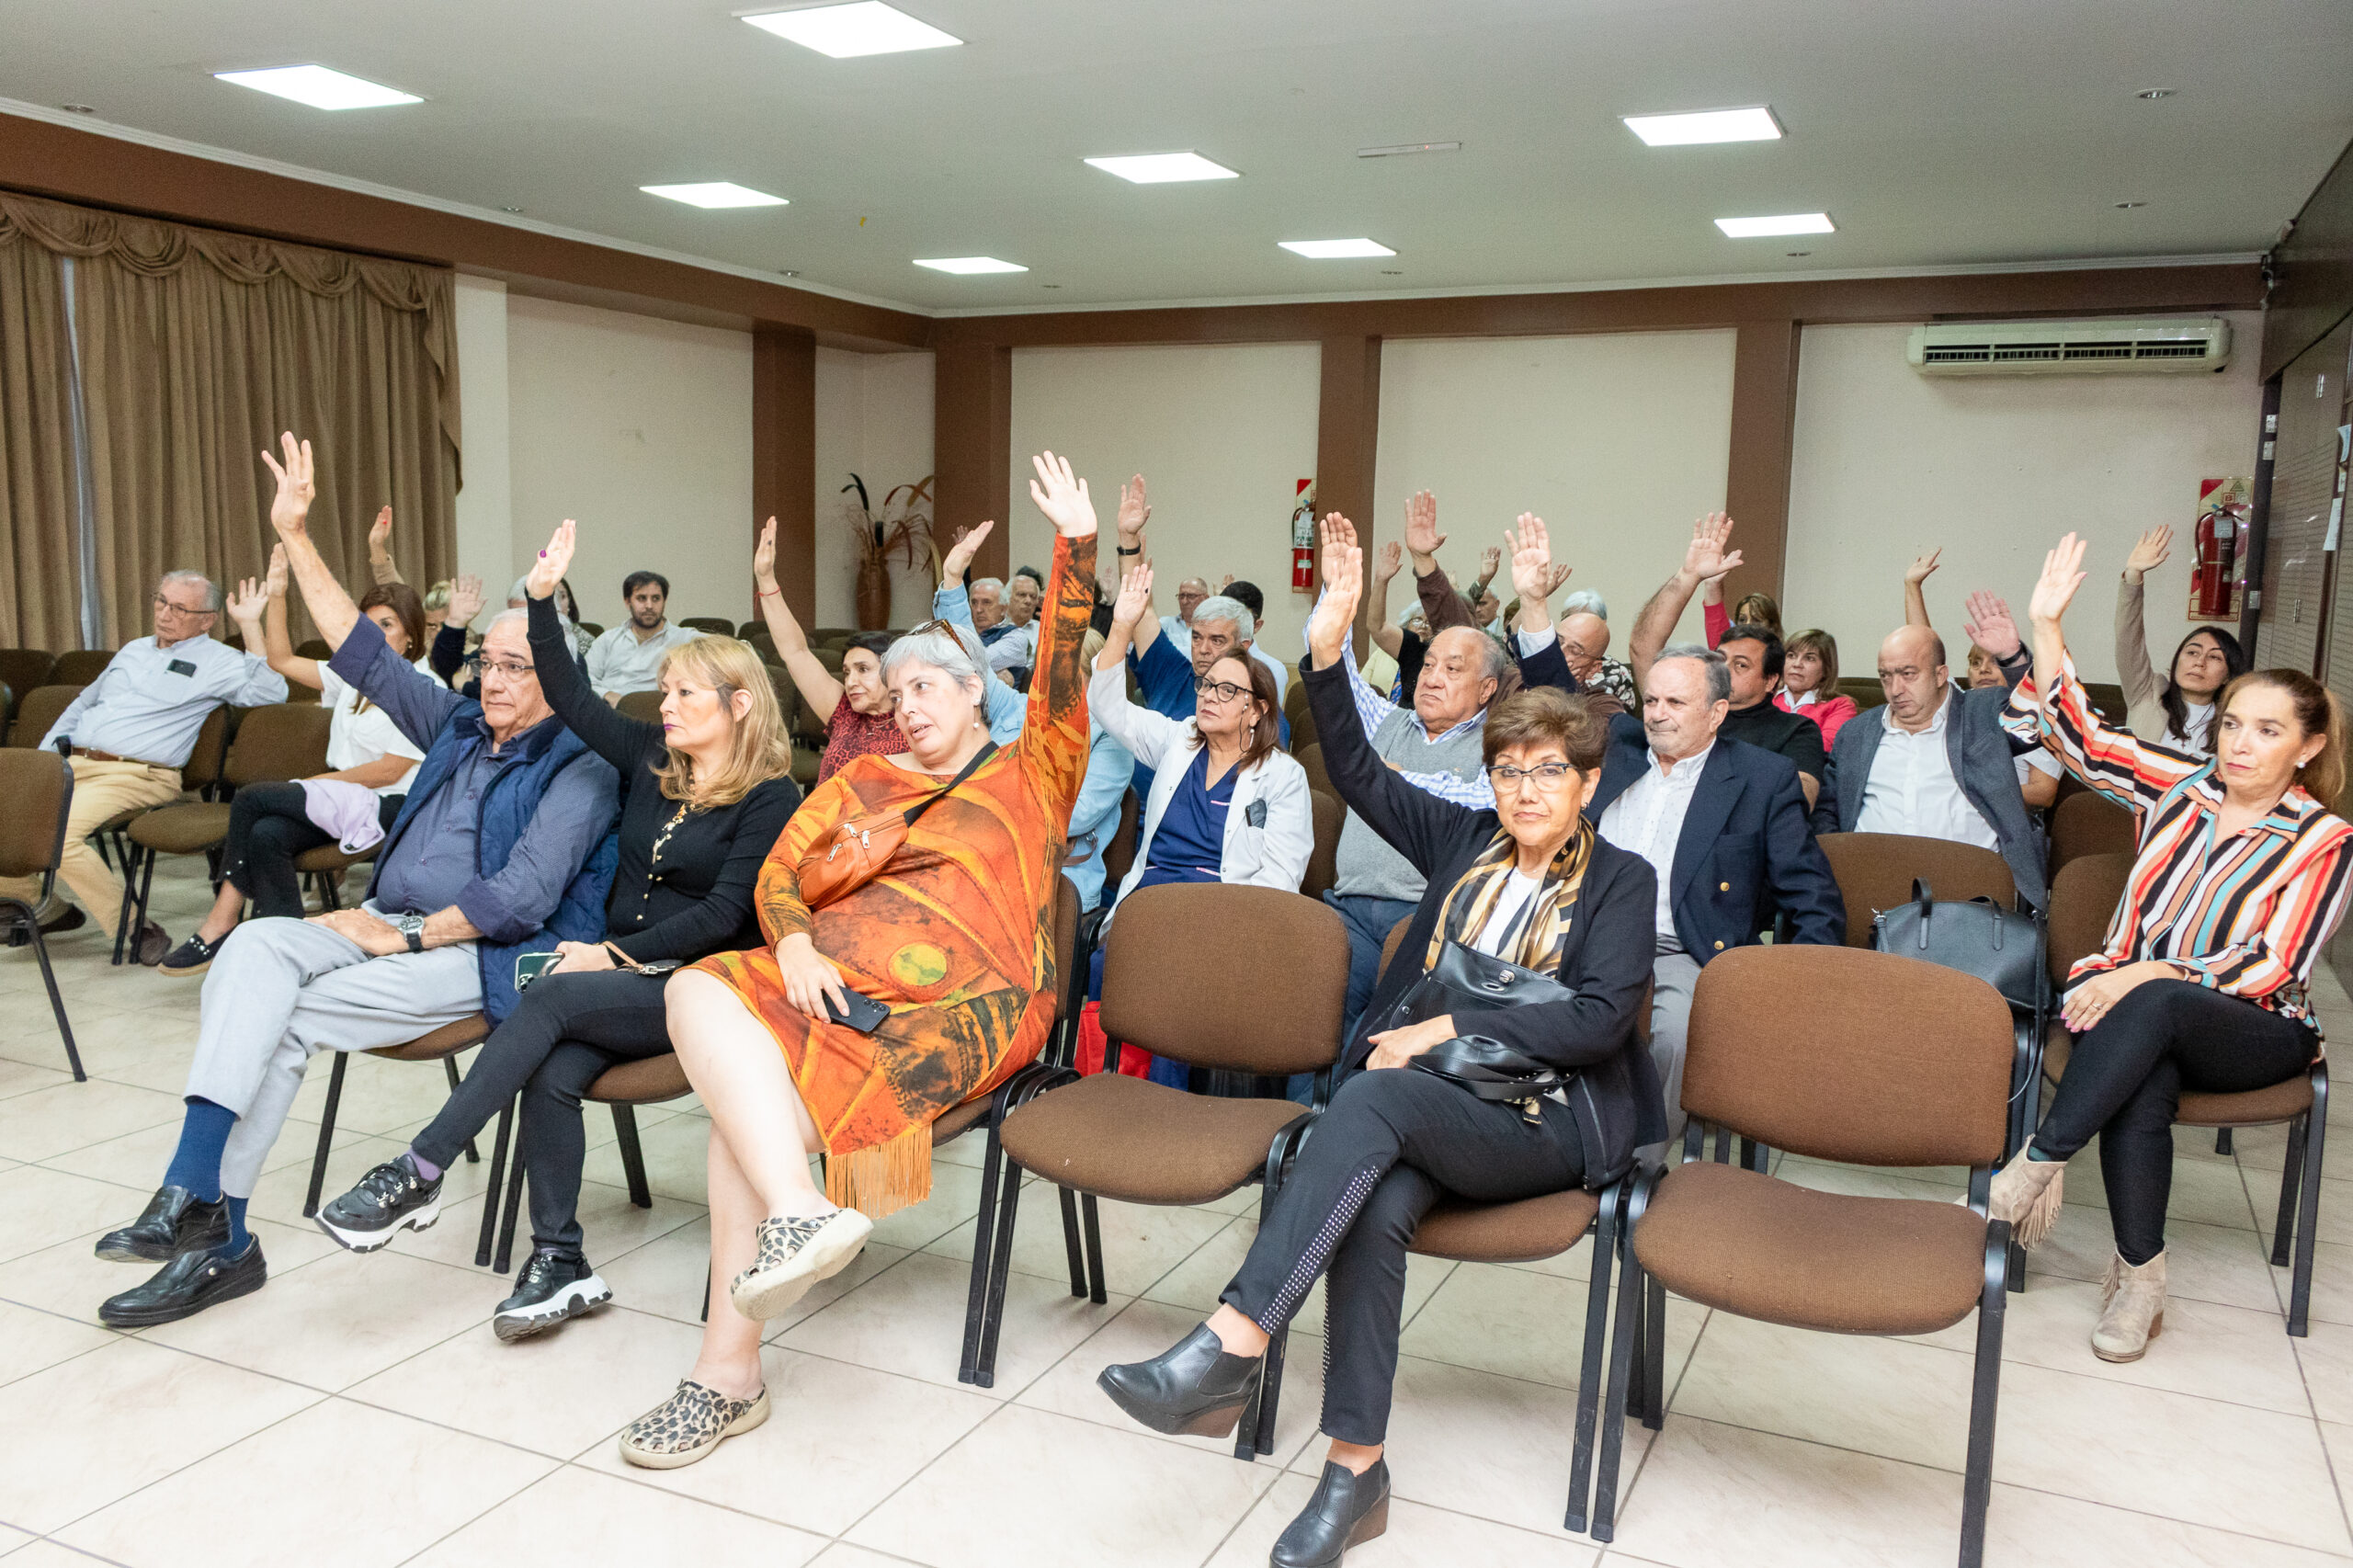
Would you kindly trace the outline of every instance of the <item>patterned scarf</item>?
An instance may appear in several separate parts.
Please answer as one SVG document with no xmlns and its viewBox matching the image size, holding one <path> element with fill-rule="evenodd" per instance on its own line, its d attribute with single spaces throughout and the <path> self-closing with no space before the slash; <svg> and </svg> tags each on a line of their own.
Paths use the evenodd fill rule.
<svg viewBox="0 0 2353 1568">
<path fill-rule="evenodd" d="M 1544 973 L 1556 973 L 1570 929 L 1581 886 L 1592 857 L 1595 831 L 1589 821 L 1584 821 L 1549 864 L 1531 906 L 1525 911 L 1515 949 L 1496 955 L 1506 960 Z M 1499 829 L 1495 837 L 1449 892 L 1424 961 L 1425 973 L 1434 967 L 1447 941 L 1468 945 L 1483 928 L 1516 865 L 1518 845 L 1508 833 Z"/>
</svg>

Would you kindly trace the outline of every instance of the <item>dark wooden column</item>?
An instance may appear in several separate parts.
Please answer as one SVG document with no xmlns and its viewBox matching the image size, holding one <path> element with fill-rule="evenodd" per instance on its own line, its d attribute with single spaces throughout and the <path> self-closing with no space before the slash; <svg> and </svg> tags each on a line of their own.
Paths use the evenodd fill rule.
<svg viewBox="0 0 2353 1568">
<path fill-rule="evenodd" d="M 999 523 L 975 556 L 973 575 L 1004 577 L 1009 570 L 1009 519 L 1005 516 L 1010 486 L 1011 348 L 986 341 L 951 340 L 942 343 L 937 353 L 935 382 L 935 528 L 943 555 L 958 528 L 993 518 Z M 1097 496 L 1098 513 L 1107 525 L 1117 504 L 1116 489 L 1108 497 Z"/>
<path fill-rule="evenodd" d="M 1744 563 L 1724 584 L 1727 608 L 1747 592 L 1763 591 L 1783 599 L 1790 491 L 1801 324 L 1790 319 L 1742 322 L 1737 327 L 1725 507 L 1737 525 L 1732 542 L 1744 555 Z"/>
<path fill-rule="evenodd" d="M 1352 519 L 1366 545 L 1368 572 L 1370 567 L 1379 414 L 1381 340 L 1377 335 L 1349 334 L 1322 338 L 1318 432 L 1315 476 L 1317 515 L 1337 512 Z M 1356 641 L 1358 659 L 1369 657 L 1370 639 L 1365 609 L 1360 606 Z"/>
<path fill-rule="evenodd" d="M 753 542 L 767 517 L 778 519 L 776 575 L 787 603 L 804 628 L 813 625 L 815 562 L 815 338 L 808 329 L 764 327 L 754 333 Z M 755 603 L 744 619 L 758 618 Z M 755 596 L 747 582 L 747 598 Z"/>
</svg>

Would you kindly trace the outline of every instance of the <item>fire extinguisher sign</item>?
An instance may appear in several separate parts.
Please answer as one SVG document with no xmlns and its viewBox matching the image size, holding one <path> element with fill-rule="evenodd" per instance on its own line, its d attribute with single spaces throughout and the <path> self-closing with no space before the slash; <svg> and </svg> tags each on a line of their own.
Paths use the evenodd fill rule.
<svg viewBox="0 0 2353 1568">
<path fill-rule="evenodd" d="M 1314 482 L 1311 477 L 1295 481 L 1295 493 L 1290 519 L 1291 554 L 1290 587 L 1295 594 L 1312 595 L 1315 588 L 1314 567 Z"/>
<path fill-rule="evenodd" d="M 2252 507 L 2253 479 L 2246 477 L 2204 479 L 2200 483 L 2199 514 L 2192 534 L 2193 555 L 2187 617 L 2191 620 L 2236 621 L 2240 614 L 2242 544 Z"/>
</svg>

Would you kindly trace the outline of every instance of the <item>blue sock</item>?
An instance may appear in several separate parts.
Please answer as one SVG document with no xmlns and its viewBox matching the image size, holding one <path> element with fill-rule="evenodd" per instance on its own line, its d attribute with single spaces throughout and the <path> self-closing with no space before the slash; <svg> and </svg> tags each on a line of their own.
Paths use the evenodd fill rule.
<svg viewBox="0 0 2353 1568">
<path fill-rule="evenodd" d="M 164 1185 L 185 1188 L 203 1201 L 218 1201 L 221 1197 L 221 1165 L 225 1144 L 238 1118 L 226 1108 L 199 1096 L 188 1096 L 181 1137 L 164 1177 Z"/>
<path fill-rule="evenodd" d="M 249 1198 L 231 1196 L 226 1199 L 229 1221 L 229 1235 L 222 1255 L 233 1258 L 244 1252 L 249 1235 L 245 1224 L 245 1217 Z"/>
</svg>

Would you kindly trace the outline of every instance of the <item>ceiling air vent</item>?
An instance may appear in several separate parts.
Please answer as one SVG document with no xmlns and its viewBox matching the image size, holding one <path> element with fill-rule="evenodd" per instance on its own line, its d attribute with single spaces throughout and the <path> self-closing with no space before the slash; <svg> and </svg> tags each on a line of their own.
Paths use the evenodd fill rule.
<svg viewBox="0 0 2353 1568">
<path fill-rule="evenodd" d="M 1936 324 L 1915 328 L 1908 340 L 1909 362 L 1927 375 L 2002 375 L 2172 372 L 2221 369 L 2228 363 L 2231 346 L 2230 324 L 2217 317 L 2192 320 L 1982 323 Z"/>
</svg>

